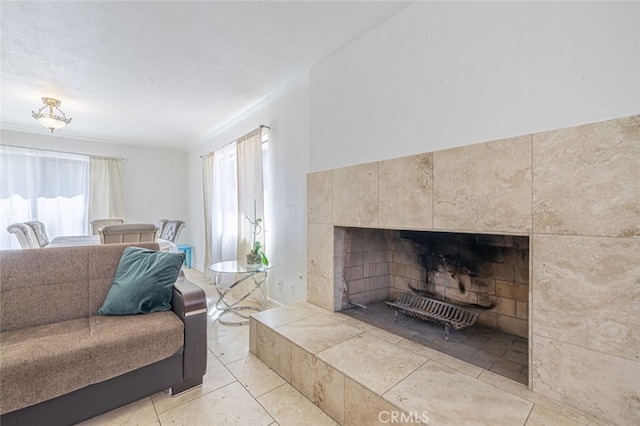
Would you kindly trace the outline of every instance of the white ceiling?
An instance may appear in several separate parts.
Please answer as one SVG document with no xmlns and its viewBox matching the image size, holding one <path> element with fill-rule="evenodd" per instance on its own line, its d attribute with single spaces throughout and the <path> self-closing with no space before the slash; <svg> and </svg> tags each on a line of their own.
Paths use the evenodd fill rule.
<svg viewBox="0 0 640 426">
<path fill-rule="evenodd" d="M 237 116 L 303 76 L 312 66 L 407 6 L 409 2 L 387 1 L 186 1 L 10 2 L 2 1 L 0 5 L 2 56 L 2 94 L 0 126 L 7 129 L 39 133 L 49 132 L 31 117 L 31 111 L 41 108 L 41 96 L 53 97 L 62 100 L 61 109 L 74 121 L 56 133 L 62 136 L 92 140 L 178 148 L 190 148 Z"/>
</svg>

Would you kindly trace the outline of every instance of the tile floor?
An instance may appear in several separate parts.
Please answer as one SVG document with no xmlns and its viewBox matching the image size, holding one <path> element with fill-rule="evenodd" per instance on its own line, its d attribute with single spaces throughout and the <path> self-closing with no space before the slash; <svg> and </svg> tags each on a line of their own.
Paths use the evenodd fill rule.
<svg viewBox="0 0 640 426">
<path fill-rule="evenodd" d="M 336 425 L 336 422 L 283 378 L 295 384 L 301 380 L 294 372 L 293 377 L 277 373 L 248 351 L 251 344 L 255 352 L 256 340 L 250 342 L 249 326 L 221 326 L 212 314 L 208 330 L 208 364 L 203 386 L 174 398 L 164 391 L 82 423 L 86 425 Z M 498 418 L 489 423 L 475 422 L 464 424 L 519 425 L 533 426 L 542 425 L 588 425 L 605 423 L 590 416 L 585 416 L 529 391 L 523 385 L 422 346 L 395 335 L 396 346 L 411 350 L 426 351 L 429 361 L 416 369 L 411 376 L 420 382 L 420 375 L 439 375 L 448 377 L 453 369 L 464 374 L 455 376 L 462 386 L 490 387 L 510 394 L 512 399 L 517 400 L 525 420 L 514 423 L 505 422 Z M 351 326 L 358 326 L 369 335 L 370 340 L 390 338 L 390 333 L 341 314 L 328 312 L 309 304 L 285 308 L 286 320 L 279 324 L 278 320 L 282 315 L 268 316 L 271 326 L 283 330 L 288 337 L 309 339 L 300 331 L 307 326 L 305 318 L 309 316 L 309 309 L 313 309 L 317 321 L 339 320 L 343 325 L 341 338 L 349 338 Z M 456 413 L 470 402 L 458 394 L 429 394 L 429 405 L 436 415 L 429 424 L 441 426 L 461 424 L 449 421 L 452 417 L 441 413 Z M 357 425 L 390 423 L 359 421 L 353 414 L 375 404 L 363 397 L 355 408 L 344 405 L 344 423 Z M 311 339 L 312 345 L 295 346 L 299 357 L 306 351 L 322 353 L 327 362 L 341 363 L 339 357 L 332 361 L 331 354 L 335 349 L 316 344 L 323 339 Z M 216 296 L 208 278 L 196 271 L 186 269 L 185 273 L 194 282 L 202 286 L 211 298 Z M 412 389 L 416 384 L 409 380 L 404 383 L 406 389 L 397 388 L 407 399 L 407 407 L 416 404 L 422 406 L 423 399 L 414 401 Z M 359 392 L 360 385 L 354 380 L 345 378 L 343 392 Z M 293 320 L 300 321 L 297 327 L 285 324 Z M 304 386 L 299 383 L 297 387 L 304 390 Z M 388 385 L 380 382 L 381 389 Z M 271 360 L 277 365 L 280 360 Z M 480 378 L 478 371 L 483 371 Z"/>
<path fill-rule="evenodd" d="M 191 426 L 244 425 L 281 425 L 337 425 L 332 419 L 257 358 L 249 352 L 249 326 L 225 326 L 218 323 L 215 315 L 211 315 L 208 331 L 208 359 L 207 370 L 202 387 L 173 398 L 166 392 L 156 394 L 86 421 L 81 425 L 187 425 Z M 184 269 L 189 279 L 204 288 L 209 297 L 214 298 L 216 294 L 209 279 L 194 269 Z"/>
</svg>

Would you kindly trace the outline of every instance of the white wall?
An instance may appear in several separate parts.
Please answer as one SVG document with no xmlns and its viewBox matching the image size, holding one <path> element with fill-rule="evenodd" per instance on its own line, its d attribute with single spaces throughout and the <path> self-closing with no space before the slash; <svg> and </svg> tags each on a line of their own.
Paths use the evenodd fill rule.
<svg viewBox="0 0 640 426">
<path fill-rule="evenodd" d="M 636 2 L 416 2 L 310 70 L 310 172 L 437 150 L 445 148 L 637 114 L 640 110 L 640 4 Z"/>
<path fill-rule="evenodd" d="M 70 152 L 80 154 L 121 157 L 127 160 L 123 162 L 125 217 L 127 222 L 153 223 L 162 218 L 181 219 L 187 221 L 187 230 L 190 225 L 187 220 L 186 167 L 186 153 L 181 150 L 153 149 L 119 144 L 101 143 L 63 137 L 62 132 L 51 134 L 43 130 L 42 134 L 11 131 L 3 129 L 0 134 L 2 144 Z M 183 233 L 178 242 L 188 240 Z"/>
<path fill-rule="evenodd" d="M 306 176 L 308 169 L 308 130 L 309 126 L 308 107 L 308 78 L 306 77 L 286 88 L 253 112 L 237 119 L 193 149 L 188 154 L 189 204 L 189 223 L 195 224 L 188 229 L 190 241 L 194 248 L 194 266 L 201 270 L 206 270 L 204 263 L 204 222 L 201 156 L 237 139 L 262 124 L 270 126 L 268 165 L 270 172 L 266 177 L 265 185 L 268 189 L 268 198 L 265 203 L 266 253 L 274 267 L 269 273 L 268 297 L 277 303 L 288 304 L 306 300 Z M 276 287 L 277 278 L 282 278 L 286 284 L 281 291 Z M 296 286 L 293 294 L 289 289 L 292 283 Z"/>
</svg>

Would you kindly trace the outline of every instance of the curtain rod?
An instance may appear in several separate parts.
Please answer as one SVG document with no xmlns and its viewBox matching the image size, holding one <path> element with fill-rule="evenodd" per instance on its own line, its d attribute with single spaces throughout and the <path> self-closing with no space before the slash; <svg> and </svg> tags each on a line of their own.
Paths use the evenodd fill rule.
<svg viewBox="0 0 640 426">
<path fill-rule="evenodd" d="M 237 141 L 238 140 L 256 130 L 254 129 L 253 131 L 249 132 L 245 135 L 240 137 L 235 140 L 224 145 L 218 148 L 219 149 L 220 149 Z M 200 156 L 201 159 L 206 157 L 212 154 L 215 150 Z M 269 126 L 261 124 L 260 123 L 259 128 L 265 128 L 270 130 L 271 129 L 270 126 Z"/>
<path fill-rule="evenodd" d="M 90 158 L 99 159 L 110 159 L 114 160 L 127 161 L 127 159 L 122 157 L 117 157 L 101 156 L 89 155 Z"/>
<path fill-rule="evenodd" d="M 127 159 L 122 157 L 97 156 L 96 155 L 84 154 L 76 152 L 65 151 L 49 149 L 38 148 L 12 145 L 8 144 L 0 144 L 0 145 L 5 146 L 17 148 L 28 149 L 38 150 L 43 151 L 47 151 L 66 154 L 78 155 L 82 155 L 87 156 L 92 158 L 107 159 L 111 159 L 123 161 L 127 161 Z"/>
</svg>

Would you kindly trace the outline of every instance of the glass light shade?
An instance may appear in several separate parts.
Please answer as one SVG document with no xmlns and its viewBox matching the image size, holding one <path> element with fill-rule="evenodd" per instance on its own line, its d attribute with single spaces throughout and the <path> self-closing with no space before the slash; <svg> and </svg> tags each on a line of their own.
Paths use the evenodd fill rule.
<svg viewBox="0 0 640 426">
<path fill-rule="evenodd" d="M 67 124 L 63 121 L 46 115 L 42 115 L 37 119 L 40 124 L 46 128 L 54 130 L 57 130 L 64 127 Z"/>
</svg>

